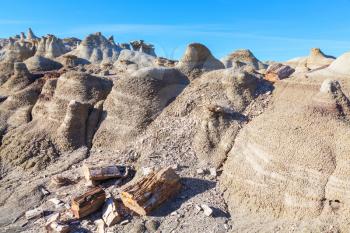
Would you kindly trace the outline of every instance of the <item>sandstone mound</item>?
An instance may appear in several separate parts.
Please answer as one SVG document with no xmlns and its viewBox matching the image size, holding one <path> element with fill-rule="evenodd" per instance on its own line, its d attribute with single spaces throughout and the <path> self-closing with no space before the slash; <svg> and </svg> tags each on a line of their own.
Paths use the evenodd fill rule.
<svg viewBox="0 0 350 233">
<path fill-rule="evenodd" d="M 7 133 L 3 139 L 3 143 L 0 148 L 0 155 L 1 159 L 6 166 L 20 166 L 26 169 L 33 168 L 40 169 L 56 159 L 62 152 L 75 149 L 88 144 L 87 143 L 91 138 L 87 138 L 87 132 L 94 130 L 97 124 L 95 117 L 89 119 L 91 113 L 95 113 L 94 106 L 100 101 L 105 99 L 111 89 L 112 83 L 109 81 L 83 73 L 73 72 L 67 72 L 58 79 L 51 79 L 47 80 L 40 95 L 38 100 L 34 106 L 32 112 L 32 120 L 28 123 L 21 126 Z M 92 137 L 93 132 L 88 135 Z"/>
<path fill-rule="evenodd" d="M 330 65 L 335 59 L 334 57 L 327 55 L 326 55 L 318 48 L 312 48 L 308 57 L 301 57 L 292 59 L 286 62 L 286 64 L 296 69 L 297 70 L 305 70 L 306 67 L 309 70 L 313 70 L 321 68 L 324 68 Z"/>
<path fill-rule="evenodd" d="M 119 56 L 117 61 L 113 65 L 116 70 L 123 71 L 127 71 L 125 70 L 131 71 L 135 71 L 142 68 L 155 66 L 156 57 L 141 52 L 124 49 L 125 50 L 122 50 Z"/>
<path fill-rule="evenodd" d="M 195 72 L 203 72 L 225 68 L 223 64 L 213 56 L 208 48 L 201 44 L 197 43 L 193 43 L 193 44 L 188 45 L 184 55 L 178 63 L 176 67 L 186 74 L 189 74 L 194 71 Z"/>
<path fill-rule="evenodd" d="M 61 39 L 59 39 L 53 35 L 49 35 L 42 37 L 42 38 L 39 43 L 38 47 L 36 51 L 35 56 L 42 56 L 48 58 L 55 58 L 60 56 L 68 52 L 68 50 L 63 43 Z"/>
<path fill-rule="evenodd" d="M 100 33 L 94 33 L 96 34 L 91 34 L 82 41 L 76 49 L 68 53 L 70 55 L 74 55 L 79 58 L 84 59 L 86 63 L 100 64 L 101 63 L 115 62 L 118 58 L 121 48 L 116 45 L 115 43 L 108 40 Z"/>
<path fill-rule="evenodd" d="M 117 80 L 112 91 L 106 100 L 103 108 L 104 112 L 103 116 L 103 120 L 94 138 L 93 147 L 96 148 L 108 149 L 110 151 L 115 151 L 123 148 L 129 142 L 139 135 L 184 88 L 190 82 L 182 73 L 175 69 L 167 68 L 145 68 L 128 75 L 124 76 Z"/>
<path fill-rule="evenodd" d="M 209 72 L 191 82 L 191 83 L 152 123 L 147 129 L 144 134 L 140 135 L 136 143 L 130 145 L 135 154 L 139 156 L 138 165 L 143 167 L 164 166 L 174 164 L 181 166 L 194 168 L 219 167 L 225 159 L 227 153 L 232 146 L 235 137 L 240 128 L 246 121 L 246 116 L 243 115 L 244 110 L 254 98 L 254 95 L 258 81 L 255 76 L 247 73 L 239 73 L 232 69 L 226 69 Z"/>
<path fill-rule="evenodd" d="M 258 213 L 279 218 L 289 218 L 301 220 L 309 220 L 323 215 L 327 219 L 333 216 L 340 222 L 344 213 L 348 213 L 350 205 L 350 200 L 347 194 L 349 189 L 349 165 L 347 155 L 350 149 L 349 112 L 350 107 L 349 102 L 337 82 L 326 80 L 322 85 L 321 82 L 306 82 L 281 81 L 276 86 L 271 108 L 251 121 L 239 134 L 225 164 L 221 182 L 231 212 L 236 208 L 242 208 L 253 213 Z"/>
<path fill-rule="evenodd" d="M 242 49 L 234 52 L 230 54 L 226 57 L 222 59 L 222 61 L 226 68 L 230 68 L 231 67 L 235 68 L 239 68 L 243 66 L 249 66 L 256 70 L 266 69 L 268 67 L 267 66 L 256 58 L 250 50 Z"/>
<path fill-rule="evenodd" d="M 62 64 L 51 59 L 43 56 L 36 55 L 24 61 L 28 68 L 31 72 L 46 71 L 58 70 L 59 69 L 62 67 Z"/>
</svg>

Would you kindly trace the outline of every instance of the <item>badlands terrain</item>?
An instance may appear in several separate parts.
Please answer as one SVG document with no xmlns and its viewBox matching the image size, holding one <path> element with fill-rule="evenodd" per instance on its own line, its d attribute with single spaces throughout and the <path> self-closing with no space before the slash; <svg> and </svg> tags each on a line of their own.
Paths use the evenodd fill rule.
<svg viewBox="0 0 350 233">
<path fill-rule="evenodd" d="M 153 44 L 140 40 L 120 44 L 98 33 L 90 34 L 82 41 L 76 38 L 58 38 L 53 35 L 38 37 L 29 29 L 28 33 L 0 40 L 0 232 L 129 232 L 134 233 L 259 232 L 349 232 L 350 226 L 350 53 L 345 53 L 337 58 L 325 54 L 318 48 L 311 49 L 309 55 L 282 62 L 261 62 L 249 50 L 237 50 L 221 59 L 215 58 L 206 46 L 198 43 L 189 44 L 178 61 L 157 57 Z M 125 188 L 162 168 L 170 168 L 180 177 L 181 190 L 166 190 L 173 194 L 149 213 L 140 215 L 130 210 L 116 224 L 105 224 L 103 207 L 84 217 L 78 218 L 71 213 L 72 199 L 96 187 L 100 187 L 109 198 L 119 199 Z M 85 179 L 83 169 L 88 164 L 117 165 L 126 169 L 125 176 L 96 182 Z M 48 230 L 51 218 L 56 216 L 55 223 L 63 225 L 67 230 Z"/>
</svg>

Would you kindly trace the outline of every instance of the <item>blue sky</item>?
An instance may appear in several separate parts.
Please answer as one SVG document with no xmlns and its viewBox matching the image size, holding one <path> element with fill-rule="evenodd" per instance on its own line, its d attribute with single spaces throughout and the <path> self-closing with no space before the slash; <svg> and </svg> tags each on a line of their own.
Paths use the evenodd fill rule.
<svg viewBox="0 0 350 233">
<path fill-rule="evenodd" d="M 154 44 L 158 55 L 176 59 L 181 57 L 187 44 L 194 42 L 204 43 L 216 57 L 220 58 L 236 49 L 249 48 L 260 60 L 286 60 L 294 57 L 307 55 L 311 47 L 319 47 L 327 54 L 338 56 L 343 53 L 350 50 L 350 0 L 305 0 L 301 1 L 273 0 L 260 1 L 256 0 L 219 0 L 215 1 L 203 0 L 198 1 L 182 0 L 169 1 L 163 0 L 144 1 L 138 0 L 129 1 L 107 0 L 92 1 L 88 0 L 62 0 L 58 1 L 38 0 L 18 0 L 14 1 L 1 1 L 0 18 L 0 37 L 8 37 L 32 27 L 34 32 L 38 35 L 53 34 L 63 37 L 73 36 L 83 38 L 90 33 L 100 31 L 106 36 L 114 35 L 116 42 L 125 42 L 137 39 L 143 39 Z"/>
</svg>

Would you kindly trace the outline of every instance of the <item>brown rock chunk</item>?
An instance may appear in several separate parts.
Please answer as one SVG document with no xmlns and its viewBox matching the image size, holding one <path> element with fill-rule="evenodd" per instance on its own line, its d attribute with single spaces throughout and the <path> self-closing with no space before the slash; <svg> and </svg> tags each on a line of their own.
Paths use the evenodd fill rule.
<svg viewBox="0 0 350 233">
<path fill-rule="evenodd" d="M 267 70 L 266 72 L 265 79 L 272 82 L 276 82 L 276 81 L 284 79 L 289 77 L 295 70 L 289 66 L 288 65 L 284 65 L 280 63 L 275 63 L 271 65 L 270 65 Z"/>
<path fill-rule="evenodd" d="M 174 195 L 180 190 L 181 186 L 180 182 L 180 178 L 171 167 L 170 167 L 159 170 L 158 172 L 152 172 L 147 176 L 141 179 L 137 182 L 126 187 L 121 194 L 121 198 L 125 206 L 132 210 L 138 214 L 142 215 L 146 215 L 159 206 L 164 202 Z"/>
</svg>

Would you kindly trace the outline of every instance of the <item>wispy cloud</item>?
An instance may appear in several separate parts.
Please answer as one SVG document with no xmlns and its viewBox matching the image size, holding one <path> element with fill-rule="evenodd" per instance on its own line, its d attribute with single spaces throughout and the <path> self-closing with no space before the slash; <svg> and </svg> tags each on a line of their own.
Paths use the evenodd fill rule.
<svg viewBox="0 0 350 233">
<path fill-rule="evenodd" d="M 0 25 L 14 25 L 29 24 L 34 22 L 24 20 L 20 20 L 6 19 L 0 19 Z"/>
<path fill-rule="evenodd" d="M 332 44 L 337 47 L 350 46 L 350 42 L 343 40 L 324 39 L 316 38 L 290 37 L 274 35 L 264 34 L 254 33 L 250 33 L 248 28 L 244 30 L 241 28 L 233 25 L 211 24 L 180 25 L 163 24 L 101 24 L 97 25 L 90 25 L 71 29 L 66 33 L 83 34 L 87 34 L 98 31 L 111 34 L 122 34 L 135 33 L 145 35 L 155 35 L 159 34 L 174 35 L 199 36 L 224 37 L 229 38 L 234 38 L 258 40 L 300 43 L 327 44 Z"/>
</svg>

